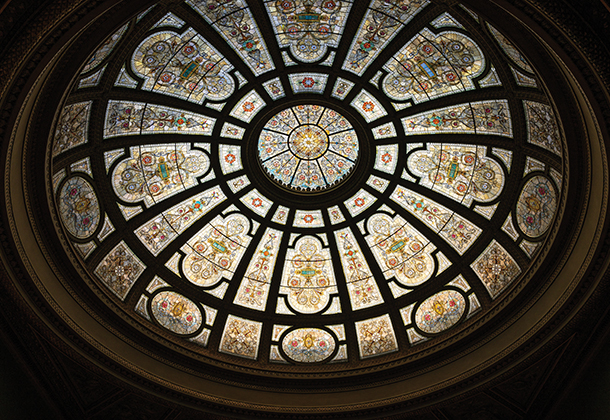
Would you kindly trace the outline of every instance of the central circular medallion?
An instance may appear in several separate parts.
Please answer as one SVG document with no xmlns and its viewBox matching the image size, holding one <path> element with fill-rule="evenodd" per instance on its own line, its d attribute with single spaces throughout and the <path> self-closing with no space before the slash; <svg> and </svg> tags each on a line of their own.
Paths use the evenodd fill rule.
<svg viewBox="0 0 610 420">
<path fill-rule="evenodd" d="M 359 142 L 355 131 L 347 119 L 335 110 L 317 105 L 298 105 L 281 111 L 272 117 L 266 124 L 261 132 L 258 143 L 258 153 L 261 164 L 270 178 L 277 183 L 285 187 L 302 191 L 321 191 L 335 186 L 346 179 L 358 160 L 359 154 Z"/>
<path fill-rule="evenodd" d="M 290 134 L 288 142 L 290 149 L 295 156 L 301 159 L 308 160 L 317 159 L 327 152 L 329 138 L 325 131 L 317 125 L 304 125 L 298 127 Z"/>
</svg>

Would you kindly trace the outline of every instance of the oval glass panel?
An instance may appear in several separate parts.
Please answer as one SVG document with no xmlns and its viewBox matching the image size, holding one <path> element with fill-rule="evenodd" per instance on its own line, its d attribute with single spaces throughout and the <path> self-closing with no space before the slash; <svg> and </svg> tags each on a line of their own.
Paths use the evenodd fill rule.
<svg viewBox="0 0 610 420">
<path fill-rule="evenodd" d="M 153 316 L 162 326 L 175 333 L 184 335 L 193 333 L 198 330 L 202 323 L 202 315 L 200 310 L 192 301 L 177 293 L 168 291 L 164 291 L 156 295 L 152 300 L 151 307 Z"/>
<path fill-rule="evenodd" d="M 287 334 L 282 341 L 282 348 L 285 354 L 291 359 L 296 362 L 311 363 L 320 362 L 330 357 L 335 348 L 335 340 L 331 334 L 321 329 L 313 328 L 301 328 L 292 331 Z"/>
<path fill-rule="evenodd" d="M 526 235 L 533 238 L 543 235 L 549 227 L 553 219 L 557 209 L 557 195 L 550 179 L 543 176 L 535 176 L 528 181 L 523 188 L 516 206 L 516 212 L 517 220 L 520 230 Z"/>
<path fill-rule="evenodd" d="M 465 300 L 462 294 L 456 291 L 450 290 L 446 290 L 433 295 L 424 301 L 418 309 L 415 315 L 415 320 L 418 327 L 423 331 L 430 334 L 439 333 L 450 328 L 459 321 L 465 310 Z"/>
<path fill-rule="evenodd" d="M 79 239 L 86 239 L 93 235 L 99 225 L 100 219 L 100 209 L 97 197 L 90 183 L 81 177 L 76 176 L 69 179 L 62 188 L 59 194 L 59 210 L 61 218 L 63 224 L 70 234 Z"/>
</svg>

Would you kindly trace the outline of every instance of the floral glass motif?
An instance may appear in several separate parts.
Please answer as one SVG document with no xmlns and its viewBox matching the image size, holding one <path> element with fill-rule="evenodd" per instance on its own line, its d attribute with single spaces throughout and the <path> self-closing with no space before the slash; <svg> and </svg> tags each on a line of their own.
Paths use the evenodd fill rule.
<svg viewBox="0 0 610 420">
<path fill-rule="evenodd" d="M 135 146 L 130 149 L 130 156 L 117 164 L 112 175 L 112 184 L 115 192 L 120 199 L 130 203 L 142 201 L 149 207 L 171 196 L 197 185 L 197 178 L 209 170 L 210 163 L 208 155 L 201 151 L 191 149 L 189 144 L 163 144 L 159 145 Z"/>
<path fill-rule="evenodd" d="M 111 101 L 107 105 L 104 133 L 104 138 L 126 135 L 155 134 L 171 133 L 176 134 L 196 134 L 210 136 L 214 127 L 216 119 L 199 114 L 196 114 L 173 108 L 151 104 L 126 101 Z"/>
<path fill-rule="evenodd" d="M 122 300 L 124 300 L 135 282 L 145 269 L 144 265 L 122 240 L 118 245 L 109 252 L 102 260 L 97 267 L 94 272 L 110 290 Z"/>
<path fill-rule="evenodd" d="M 388 72 L 382 83 L 383 91 L 392 99 L 402 101 L 410 99 L 418 103 L 442 96 L 476 88 L 472 79 L 480 74 L 485 68 L 485 64 L 483 54 L 476 44 L 468 37 L 460 33 L 448 31 L 435 35 L 429 29 L 424 29 L 390 60 L 384 67 Z"/>
<path fill-rule="evenodd" d="M 398 158 L 398 149 L 399 149 L 397 144 L 392 144 L 394 145 L 378 146 L 376 148 L 376 155 L 374 169 L 393 175 L 396 169 Z"/>
<path fill-rule="evenodd" d="M 504 99 L 494 101 L 485 101 L 451 106 L 410 116 L 402 119 L 404 129 L 406 134 L 435 134 L 439 133 L 492 134 L 508 137 L 512 137 L 512 127 L 508 103 Z"/>
<path fill-rule="evenodd" d="M 363 359 L 388 353 L 398 351 L 398 346 L 394 331 L 390 317 L 386 314 L 378 317 L 361 321 L 355 322 L 360 355 L 360 358 Z"/>
<path fill-rule="evenodd" d="M 63 109 L 58 121 L 54 137 L 52 153 L 53 158 L 65 151 L 85 143 L 88 141 L 88 125 L 92 101 L 87 101 L 68 105 Z"/>
<path fill-rule="evenodd" d="M 479 257 L 470 266 L 483 283 L 488 291 L 492 299 L 495 299 L 504 289 L 510 285 L 521 272 L 519 265 L 515 262 L 511 255 L 496 241 L 492 241 Z"/>
<path fill-rule="evenodd" d="M 535 176 L 526 182 L 518 199 L 516 207 L 516 217 L 519 228 L 526 235 L 532 238 L 536 238 L 544 234 L 548 229 L 554 218 L 557 208 L 557 195 L 551 181 L 547 178 L 543 176 Z"/>
<path fill-rule="evenodd" d="M 451 198 L 469 207 L 473 199 L 480 202 L 489 202 L 498 197 L 504 187 L 504 174 L 498 163 L 493 159 L 486 156 L 486 147 L 482 146 L 464 145 L 428 144 L 427 150 L 414 152 L 408 157 L 407 165 L 410 171 L 420 178 L 420 184 Z"/>
<path fill-rule="evenodd" d="M 312 363 L 321 362 L 327 359 L 333 354 L 336 345 L 335 340 L 329 332 L 318 328 L 301 328 L 290 331 L 282 340 L 282 349 L 288 358 L 296 362 L 305 363 Z"/>
<path fill-rule="evenodd" d="M 259 343 L 262 330 L 262 323 L 241 318 L 233 315 L 229 315 L 226 322 L 223 332 L 219 349 L 220 352 L 250 359 L 256 360 L 258 353 Z"/>
<path fill-rule="evenodd" d="M 528 142 L 549 150 L 557 155 L 561 156 L 562 150 L 560 135 L 558 126 L 551 107 L 547 105 L 535 102 L 528 101 L 524 101 L 528 131 Z"/>
<path fill-rule="evenodd" d="M 228 145 L 220 144 L 219 147 L 219 157 L 221 169 L 224 175 L 243 169 L 241 158 L 241 146 Z"/>
<path fill-rule="evenodd" d="M 399 216 L 393 218 L 384 214 L 376 214 L 368 220 L 367 228 L 370 234 L 365 238 L 387 280 L 393 276 L 402 286 L 413 287 L 422 284 L 431 278 L 435 268 L 435 263 L 431 255 L 435 248 L 429 240 Z"/>
<path fill-rule="evenodd" d="M 80 176 L 75 176 L 68 179 L 62 187 L 58 196 L 59 212 L 62 222 L 64 226 L 73 237 L 80 239 L 86 239 L 93 235 L 100 223 L 101 218 L 99 202 L 95 192 L 89 182 Z"/>
<path fill-rule="evenodd" d="M 331 293 L 337 293 L 333 264 L 329 250 L 323 248 L 319 240 L 312 236 L 304 236 L 298 240 L 293 248 L 288 249 L 283 270 L 280 292 L 286 294 L 289 305 L 296 311 L 307 314 L 319 312 L 328 305 Z"/>
<path fill-rule="evenodd" d="M 238 265 L 251 239 L 248 233 L 250 226 L 248 219 L 240 214 L 232 214 L 224 219 L 218 216 L 201 229 L 182 249 L 187 254 L 182 261 L 182 268 L 186 278 L 192 283 L 198 286 L 207 287 L 217 284 L 223 277 L 231 281 L 235 269 Z"/>
<path fill-rule="evenodd" d="M 422 196 L 406 188 L 398 186 L 395 190 L 390 198 L 399 204 L 413 215 L 425 223 L 433 232 L 438 234 L 461 255 L 473 244 L 482 232 L 480 228 L 450 210 L 428 198 Z"/>
<path fill-rule="evenodd" d="M 457 323 L 464 314 L 466 307 L 466 302 L 464 296 L 459 292 L 452 290 L 446 290 L 435 294 L 428 298 L 420 305 L 415 314 L 415 321 L 418 327 L 424 332 L 430 334 L 434 334 L 439 333 L 448 329 Z"/>
<path fill-rule="evenodd" d="M 337 47 L 344 29 L 352 3 L 351 1 L 327 0 L 289 0 L 285 1 L 271 0 L 265 2 L 280 48 L 290 47 L 291 54 L 297 59 L 303 62 L 309 63 L 317 61 L 325 55 L 329 47 Z"/>
<path fill-rule="evenodd" d="M 217 101 L 226 99 L 235 91 L 235 82 L 229 73 L 234 67 L 215 49 L 191 28 L 182 34 L 171 31 L 158 32 L 145 39 L 137 48 L 132 58 L 132 67 L 136 75 L 144 78 L 142 89 L 176 97 L 197 103 L 202 103 L 205 98 Z"/>
<path fill-rule="evenodd" d="M 316 105 L 299 105 L 284 110 L 273 116 L 266 124 L 259 137 L 258 150 L 260 160 L 270 178 L 281 185 L 306 191 L 324 189 L 336 184 L 344 179 L 354 166 L 358 157 L 359 145 L 357 135 L 347 119 L 334 110 Z"/>
<path fill-rule="evenodd" d="M 420 11 L 429 4 L 429 0 L 399 0 L 395 1 L 379 0 L 372 0 L 355 37 L 350 47 L 342 69 L 350 71 L 360 76 L 384 48 L 405 25 Z"/>
<path fill-rule="evenodd" d="M 201 311 L 192 301 L 177 293 L 169 291 L 164 291 L 155 295 L 151 302 L 151 308 L 152 314 L 156 321 L 165 328 L 177 334 L 186 335 L 196 332 L 202 324 L 202 315 Z"/>
<path fill-rule="evenodd" d="M 156 256 L 168 246 L 177 236 L 183 232 L 194 223 L 226 199 L 226 197 L 219 186 L 215 186 L 208 190 L 187 199 L 156 216 L 135 231 L 136 235 L 152 254 Z"/>
<path fill-rule="evenodd" d="M 314 73 L 298 73 L 289 75 L 289 78 L 292 89 L 295 94 L 304 93 L 312 93 L 323 94 L 328 78 L 328 74 Z"/>
<path fill-rule="evenodd" d="M 129 23 L 127 23 L 120 28 L 113 34 L 107 39 L 104 42 L 95 52 L 89 59 L 82 70 L 81 74 L 84 74 L 94 69 L 101 64 L 104 60 L 112 51 L 127 30 Z"/>
<path fill-rule="evenodd" d="M 256 91 L 253 90 L 246 94 L 235 106 L 230 113 L 230 115 L 242 121 L 249 123 L 260 111 L 266 104 L 265 102 Z"/>
<path fill-rule="evenodd" d="M 296 210 L 294 220 L 293 226 L 301 228 L 308 228 L 323 227 L 324 223 L 321 211 L 317 210 L 312 211 Z"/>
<path fill-rule="evenodd" d="M 186 2 L 223 36 L 231 46 L 242 58 L 247 65 L 256 75 L 260 75 L 275 68 L 270 56 L 263 38 L 248 6 L 244 0 L 187 0 Z"/>
<path fill-rule="evenodd" d="M 346 228 L 334 232 L 341 261 L 353 310 L 357 310 L 377 305 L 383 303 L 383 299 L 367 262 L 363 255 L 358 242 L 356 241 L 350 228 Z"/>
<path fill-rule="evenodd" d="M 354 108 L 363 116 L 365 120 L 369 123 L 387 115 L 387 111 L 375 97 L 363 89 L 352 101 L 350 105 Z"/>
<path fill-rule="evenodd" d="M 263 311 L 265 310 L 267 300 L 271 281 L 276 263 L 277 256 L 282 237 L 282 232 L 269 228 L 265 232 L 246 270 L 246 274 L 242 280 L 238 291 L 233 303 L 253 309 Z"/>
<path fill-rule="evenodd" d="M 354 217 L 366 210 L 372 205 L 376 202 L 376 198 L 366 190 L 362 189 L 353 196 L 344 202 L 345 207 L 346 207 L 350 214 Z"/>
</svg>

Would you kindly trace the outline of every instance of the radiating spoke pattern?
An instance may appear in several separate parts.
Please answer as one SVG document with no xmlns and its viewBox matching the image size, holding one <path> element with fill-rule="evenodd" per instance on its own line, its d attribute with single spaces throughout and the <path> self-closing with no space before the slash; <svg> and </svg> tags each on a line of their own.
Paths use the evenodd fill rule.
<svg viewBox="0 0 610 420">
<path fill-rule="evenodd" d="M 544 244 L 554 233 L 563 194 L 565 154 L 560 120 L 535 78 L 534 65 L 507 37 L 484 21 L 478 24 L 460 8 L 425 0 L 371 0 L 361 4 L 346 0 L 186 0 L 182 6 L 158 4 L 156 19 L 135 19 L 113 31 L 85 63 L 65 103 L 58 110 L 49 151 L 53 163 L 51 176 L 58 226 L 98 285 L 131 317 L 136 315 L 150 328 L 233 363 L 267 363 L 266 369 L 342 363 L 353 365 L 418 351 L 418 345 L 463 330 L 464 321 L 483 314 L 498 301 L 513 295 L 514 287 L 532 267 Z"/>
</svg>

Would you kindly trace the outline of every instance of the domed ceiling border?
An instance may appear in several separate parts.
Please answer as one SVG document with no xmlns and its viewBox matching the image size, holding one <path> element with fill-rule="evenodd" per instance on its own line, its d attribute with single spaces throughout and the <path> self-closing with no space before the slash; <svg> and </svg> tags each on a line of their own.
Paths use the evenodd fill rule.
<svg viewBox="0 0 610 420">
<path fill-rule="evenodd" d="M 34 295 L 38 292 L 34 290 L 30 290 L 26 292 L 26 293 L 32 296 L 33 295 Z M 72 7 L 71 11 L 77 8 L 79 6 L 71 2 L 65 2 L 65 4 L 71 3 L 72 4 L 73 4 L 73 9 Z M 565 317 L 567 315 L 564 315 L 560 313 L 561 314 L 557 314 L 557 318 L 560 319 Z M 78 337 L 71 337 L 70 340 L 80 341 Z M 606 243 L 605 242 L 604 247 L 605 249 L 602 251 L 600 252 L 603 253 L 605 251 L 606 251 L 608 244 Z M 91 1 L 87 7 L 91 6 L 91 7 L 90 11 L 94 7 L 95 7 Z M 598 265 L 601 270 L 604 267 L 600 264 L 595 264 L 596 268 Z M 25 286 L 26 291 L 28 286 L 30 286 L 26 284 L 24 285 L 22 283 L 22 286 Z M 6 67 L 3 63 L 2 69 L 4 70 L 7 68 Z M 15 91 L 19 91 L 21 87 L 17 87 L 15 90 Z M 53 315 L 52 313 L 48 314 L 45 315 L 48 316 L 52 317 Z M 601 94 L 599 93 L 603 94 L 603 91 L 599 91 L 595 93 Z M 7 247 L 3 242 L 3 246 L 6 250 Z M 6 178 L 5 177 L 5 181 L 9 182 L 11 181 Z M 573 284 L 573 286 L 574 288 L 578 286 L 577 284 Z M 518 359 L 522 356 L 520 355 L 518 356 L 514 356 Z M 524 350 L 521 350 L 517 353 L 521 353 L 525 351 Z M 22 74 L 22 77 L 27 77 L 27 75 Z M 591 255 L 590 254 L 590 259 L 591 259 L 595 256 Z M 607 198 L 607 191 L 605 191 L 605 195 Z M 25 276 L 24 279 L 26 279 L 26 283 L 27 281 L 27 276 Z M 9 62 L 6 64 L 10 64 L 10 60 L 6 60 Z M 9 186 L 5 184 L 5 188 L 7 188 Z M 592 286 L 594 282 L 593 282 L 588 286 Z M 7 121 L 3 119 L 5 124 Z M 43 46 L 42 48 L 45 49 L 47 48 Z M 572 310 L 571 309 L 567 311 L 569 312 Z M 5 105 L 7 105 L 7 102 L 5 102 Z M 600 99 L 601 98 L 598 98 L 598 102 Z M 511 352 L 507 352 L 506 355 L 509 353 Z M 56 310 L 60 308 L 55 308 Z M 13 80 L 14 80 L 14 78 L 10 79 Z M 383 403 L 386 404 L 387 404 L 387 402 Z M 13 110 L 16 108 L 12 108 Z M 552 335 L 550 331 L 549 334 L 551 334 Z M 602 98 L 605 99 L 607 98 Z M 32 303 L 31 301 L 30 304 Z M 251 407 L 253 406 L 248 406 Z"/>
</svg>

